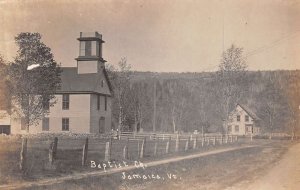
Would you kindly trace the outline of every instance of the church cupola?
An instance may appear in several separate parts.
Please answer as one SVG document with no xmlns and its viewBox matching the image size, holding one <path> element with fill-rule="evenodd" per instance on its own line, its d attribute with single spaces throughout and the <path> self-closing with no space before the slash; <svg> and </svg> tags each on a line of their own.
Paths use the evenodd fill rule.
<svg viewBox="0 0 300 190">
<path fill-rule="evenodd" d="M 80 43 L 79 46 L 79 56 L 76 58 L 77 62 L 77 66 L 78 74 L 93 73 L 97 73 L 103 66 L 104 68 L 104 63 L 106 62 L 102 57 L 102 45 L 104 42 L 102 39 L 102 35 L 97 32 L 90 32 L 84 33 L 86 32 L 80 32 L 80 36 L 78 39 Z"/>
</svg>

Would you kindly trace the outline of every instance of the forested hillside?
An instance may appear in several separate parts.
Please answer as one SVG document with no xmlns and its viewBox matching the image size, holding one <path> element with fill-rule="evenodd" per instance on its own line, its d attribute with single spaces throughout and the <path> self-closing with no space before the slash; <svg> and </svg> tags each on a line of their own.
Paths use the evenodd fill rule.
<svg viewBox="0 0 300 190">
<path fill-rule="evenodd" d="M 129 64 L 123 59 L 119 62 L 116 68 L 108 64 L 106 66 L 108 75 L 114 91 L 113 95 L 112 114 L 113 128 L 125 131 L 133 131 L 135 130 L 173 132 L 181 131 L 186 132 L 192 132 L 195 130 L 206 132 L 225 132 L 223 125 L 230 112 L 234 107 L 238 103 L 245 105 L 251 109 L 260 119 L 259 125 L 262 131 L 271 132 L 282 131 L 290 133 L 299 132 L 300 123 L 299 119 L 300 115 L 300 70 L 287 71 L 283 70 L 277 71 L 248 71 L 246 63 L 242 55 L 243 49 L 232 45 L 222 56 L 218 71 L 214 72 L 190 73 L 166 73 L 144 72 L 132 71 Z M 8 101 L 9 97 L 6 82 L 6 69 L 7 65 L 0 56 L 0 109 L 6 109 L 10 106 Z"/>
<path fill-rule="evenodd" d="M 226 92 L 223 87 L 227 85 L 226 79 L 219 80 L 218 73 L 163 73 L 141 72 L 133 72 L 127 71 L 126 78 L 121 85 L 123 93 L 121 98 L 122 106 L 121 124 L 124 130 L 133 130 L 141 128 L 147 131 L 153 130 L 154 122 L 156 131 L 166 131 L 164 132 L 204 130 L 212 132 L 223 131 L 222 122 L 225 118 L 223 97 Z M 231 76 L 231 83 L 230 92 L 237 90 L 238 94 L 227 94 L 230 98 L 235 97 L 228 102 L 229 109 L 233 109 L 236 103 L 240 103 L 246 105 L 256 113 L 261 120 L 260 125 L 264 131 L 285 131 L 290 133 L 295 130 L 299 123 L 300 87 L 300 71 L 296 70 L 294 71 L 244 71 L 242 74 Z M 119 124 L 120 112 L 118 100 L 118 89 L 116 89 L 113 107 L 113 122 L 116 129 Z"/>
</svg>

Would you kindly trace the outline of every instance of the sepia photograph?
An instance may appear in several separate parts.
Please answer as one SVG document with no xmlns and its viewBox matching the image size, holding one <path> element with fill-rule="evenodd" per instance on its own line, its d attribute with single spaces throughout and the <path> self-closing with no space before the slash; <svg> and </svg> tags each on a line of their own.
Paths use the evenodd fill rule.
<svg viewBox="0 0 300 190">
<path fill-rule="evenodd" d="M 300 0 L 85 0 L 0 0 L 0 189 L 7 190 L 204 190 L 300 190 Z"/>
</svg>

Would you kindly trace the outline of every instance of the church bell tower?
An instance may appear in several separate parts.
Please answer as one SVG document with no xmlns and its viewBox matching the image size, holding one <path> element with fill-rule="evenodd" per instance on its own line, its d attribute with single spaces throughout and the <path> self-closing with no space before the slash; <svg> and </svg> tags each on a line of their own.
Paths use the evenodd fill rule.
<svg viewBox="0 0 300 190">
<path fill-rule="evenodd" d="M 80 32 L 80 37 L 76 39 L 79 40 L 80 44 L 79 45 L 79 56 L 74 60 L 77 60 L 77 70 L 78 74 L 97 73 L 104 67 L 104 63 L 106 62 L 102 57 L 102 45 L 104 42 L 102 39 L 102 35 L 97 32 Z"/>
</svg>

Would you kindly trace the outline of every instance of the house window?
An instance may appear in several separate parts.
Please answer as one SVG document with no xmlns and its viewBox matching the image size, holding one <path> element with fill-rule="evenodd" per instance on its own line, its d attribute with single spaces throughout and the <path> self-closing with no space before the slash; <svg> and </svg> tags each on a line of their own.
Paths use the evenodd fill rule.
<svg viewBox="0 0 300 190">
<path fill-rule="evenodd" d="M 103 96 L 105 97 L 105 111 L 107 111 L 107 96 Z"/>
<path fill-rule="evenodd" d="M 43 98 L 43 109 L 45 110 L 49 110 L 50 104 L 49 103 L 49 99 L 45 98 L 44 100 Z"/>
<path fill-rule="evenodd" d="M 22 117 L 21 120 L 21 130 L 26 130 L 26 125 L 25 118 Z"/>
<path fill-rule="evenodd" d="M 245 115 L 245 121 L 248 122 L 249 120 L 249 116 L 247 115 Z"/>
<path fill-rule="evenodd" d="M 104 87 L 104 80 L 101 80 L 101 87 Z"/>
<path fill-rule="evenodd" d="M 230 124 L 228 127 L 228 132 L 232 132 L 232 126 Z"/>
<path fill-rule="evenodd" d="M 239 126 L 237 124 L 235 127 L 235 132 L 239 132 Z"/>
<path fill-rule="evenodd" d="M 252 126 L 248 126 L 247 128 L 247 132 L 249 132 L 253 133 L 253 127 Z"/>
<path fill-rule="evenodd" d="M 62 107 L 63 110 L 68 110 L 69 108 L 69 94 L 63 94 L 63 98 Z"/>
<path fill-rule="evenodd" d="M 237 121 L 240 121 L 240 115 L 237 115 Z"/>
<path fill-rule="evenodd" d="M 69 118 L 62 118 L 62 131 L 69 131 Z"/>
<path fill-rule="evenodd" d="M 49 131 L 49 118 L 43 118 L 42 123 L 42 131 Z"/>
<path fill-rule="evenodd" d="M 100 110 L 100 95 L 97 95 L 97 110 Z"/>
</svg>

